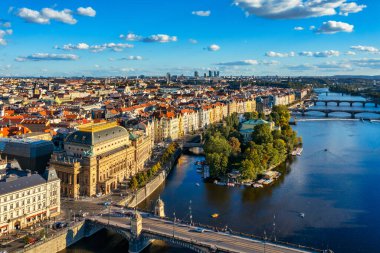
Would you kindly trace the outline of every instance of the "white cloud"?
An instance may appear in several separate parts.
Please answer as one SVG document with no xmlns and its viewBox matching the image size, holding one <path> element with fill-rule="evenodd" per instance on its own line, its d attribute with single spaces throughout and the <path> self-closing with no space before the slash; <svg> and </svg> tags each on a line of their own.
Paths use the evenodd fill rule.
<svg viewBox="0 0 380 253">
<path fill-rule="evenodd" d="M 318 52 L 304 51 L 299 53 L 300 56 L 315 57 L 327 57 L 340 56 L 340 52 L 339 51 L 331 50 L 327 50 L 322 52 Z"/>
<path fill-rule="evenodd" d="M 268 51 L 270 52 L 266 52 L 265 56 L 270 57 L 277 57 L 282 58 L 289 57 L 293 57 L 295 56 L 295 52 L 283 53 L 276 52 L 272 51 Z"/>
<path fill-rule="evenodd" d="M 224 66 L 245 66 L 256 65 L 260 63 L 256 60 L 240 60 L 242 61 L 227 62 L 219 63 L 215 65 Z"/>
<path fill-rule="evenodd" d="M 143 37 L 132 33 L 129 33 L 125 35 L 121 34 L 119 37 L 128 41 L 150 42 L 166 43 L 171 42 L 175 42 L 178 40 L 176 36 L 171 36 L 164 34 L 160 34 L 152 35 L 147 37 Z"/>
<path fill-rule="evenodd" d="M 309 27 L 309 30 L 313 31 L 314 29 L 315 31 L 316 27 L 312 25 L 312 26 Z"/>
<path fill-rule="evenodd" d="M 15 58 L 17 59 L 15 60 L 21 62 L 28 61 L 71 61 L 79 59 L 80 58 L 76 55 L 72 54 L 58 54 L 40 53 L 36 53 L 28 56 Z"/>
<path fill-rule="evenodd" d="M 355 26 L 347 23 L 335 21 L 326 21 L 328 22 L 323 22 L 322 26 L 316 30 L 317 33 L 324 34 L 334 34 L 340 32 L 344 32 L 349 33 L 353 32 Z"/>
<path fill-rule="evenodd" d="M 380 58 L 362 58 L 364 59 L 352 60 L 351 59 L 351 63 L 359 67 L 365 68 L 376 69 L 380 69 Z"/>
<path fill-rule="evenodd" d="M 41 12 L 44 17 L 57 21 L 68 24 L 76 24 L 77 22 L 77 21 L 72 15 L 72 11 L 68 9 L 65 9 L 61 11 L 59 11 L 49 8 L 43 8 Z"/>
<path fill-rule="evenodd" d="M 346 62 L 340 62 L 330 61 L 332 62 L 327 62 L 318 64 L 315 66 L 321 69 L 338 70 L 348 70 L 352 69 L 352 65 L 350 63 Z"/>
<path fill-rule="evenodd" d="M 121 60 L 136 61 L 143 60 L 143 57 L 141 56 L 130 56 L 122 58 L 118 59 Z"/>
<path fill-rule="evenodd" d="M 5 30 L 0 30 L 0 46 L 4 46 L 7 45 L 7 40 L 4 38 L 8 35 L 12 35 L 13 34 L 13 30 L 12 29 L 9 29 Z"/>
<path fill-rule="evenodd" d="M 356 52 L 352 51 L 348 51 L 344 54 L 349 55 L 353 56 L 356 55 Z"/>
<path fill-rule="evenodd" d="M 360 12 L 365 8 L 368 6 L 364 5 L 359 5 L 355 2 L 351 2 L 349 3 L 344 3 L 340 6 L 340 10 L 339 14 L 344 16 L 348 16 L 351 13 L 356 13 Z"/>
<path fill-rule="evenodd" d="M 234 4 L 244 10 L 247 15 L 254 15 L 266 18 L 275 19 L 292 19 L 303 18 L 318 17 L 336 15 L 338 8 L 343 15 L 347 15 L 350 13 L 360 12 L 366 6 L 360 5 L 360 6 L 347 3 L 347 0 L 233 0 Z"/>
<path fill-rule="evenodd" d="M 40 24 L 50 24 L 50 21 L 53 20 L 64 23 L 69 24 L 76 24 L 77 20 L 73 17 L 72 12 L 71 10 L 67 9 L 61 10 L 63 11 L 59 11 L 49 8 L 44 8 L 40 11 L 38 11 L 26 8 L 22 8 L 17 11 L 16 15 L 21 18 L 28 22 Z"/>
<path fill-rule="evenodd" d="M 371 53 L 379 53 L 380 51 L 378 48 L 371 46 L 366 46 L 358 45 L 356 46 L 351 46 L 351 50 L 352 49 L 359 51 Z"/>
<path fill-rule="evenodd" d="M 101 52 L 107 49 L 110 49 L 117 52 L 123 51 L 123 49 L 128 48 L 133 48 L 134 46 L 130 44 L 122 43 L 106 43 L 99 45 L 89 45 L 86 43 L 79 43 L 77 44 L 67 44 L 62 46 L 62 47 L 57 46 L 53 47 L 56 49 L 69 50 L 89 50 L 96 53 Z"/>
<path fill-rule="evenodd" d="M 189 39 L 189 42 L 192 44 L 196 44 L 199 42 L 197 40 L 193 39 Z"/>
<path fill-rule="evenodd" d="M 77 9 L 77 13 L 80 15 L 84 16 L 95 17 L 96 15 L 96 11 L 91 7 L 80 7 Z"/>
<path fill-rule="evenodd" d="M 214 44 L 211 45 L 206 48 L 208 51 L 218 51 L 222 48 L 218 45 Z"/>
<path fill-rule="evenodd" d="M 197 16 L 206 17 L 210 16 L 211 15 L 211 11 L 207 10 L 208 11 L 193 11 L 192 14 Z"/>
<path fill-rule="evenodd" d="M 5 28 L 10 28 L 11 26 L 11 22 L 5 22 L 1 24 L 3 25 L 2 26 Z"/>
<path fill-rule="evenodd" d="M 300 31 L 304 30 L 304 27 L 298 26 L 293 28 L 295 29 L 293 30 Z"/>
</svg>

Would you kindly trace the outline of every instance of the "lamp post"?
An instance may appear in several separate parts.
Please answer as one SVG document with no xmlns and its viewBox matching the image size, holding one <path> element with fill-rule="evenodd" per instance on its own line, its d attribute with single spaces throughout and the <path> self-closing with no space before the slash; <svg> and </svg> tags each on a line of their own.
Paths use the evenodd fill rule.
<svg viewBox="0 0 380 253">
<path fill-rule="evenodd" d="M 174 237 L 175 225 L 176 215 L 175 217 L 175 212 L 173 212 L 173 218 L 174 216 L 173 221 L 173 239 Z"/>
<path fill-rule="evenodd" d="M 264 253 L 266 252 L 266 243 L 267 237 L 266 232 L 264 229 Z"/>
</svg>

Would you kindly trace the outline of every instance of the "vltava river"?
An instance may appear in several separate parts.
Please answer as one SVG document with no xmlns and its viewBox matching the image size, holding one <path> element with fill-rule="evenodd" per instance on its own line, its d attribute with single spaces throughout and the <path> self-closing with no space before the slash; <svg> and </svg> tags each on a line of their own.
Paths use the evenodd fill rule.
<svg viewBox="0 0 380 253">
<path fill-rule="evenodd" d="M 196 170 L 195 162 L 205 158 L 183 155 L 163 186 L 140 206 L 149 210 L 159 195 L 164 201 L 167 216 L 172 217 L 174 211 L 177 218 L 187 219 L 190 205 L 194 221 L 221 227 L 228 225 L 230 229 L 262 236 L 266 230 L 267 236 L 283 241 L 310 246 L 321 249 L 331 248 L 335 253 L 372 252 L 379 252 L 380 244 L 380 122 L 337 120 L 328 121 L 321 120 L 317 121 L 301 121 L 294 128 L 303 137 L 304 147 L 303 155 L 282 166 L 283 176 L 273 185 L 262 189 L 244 188 L 231 188 L 204 183 Z M 117 236 L 104 232 L 102 242 L 90 239 L 85 244 L 81 242 L 65 252 L 125 252 L 126 242 Z M 179 249 L 171 248 L 159 241 L 143 252 L 178 252 Z M 364 99 L 330 93 L 328 96 L 321 94 L 320 99 Z M 323 118 L 322 114 L 317 113 L 306 118 Z M 220 213 L 219 218 L 214 219 L 209 216 L 214 213 Z M 353 109 L 363 109 L 358 103 Z M 304 218 L 299 217 L 301 212 L 305 214 Z M 327 107 L 335 109 L 335 104 Z M 372 114 L 364 116 L 376 117 Z M 324 104 L 317 106 L 325 108 Z M 95 248 L 90 245 L 98 244 Z M 348 118 L 350 115 L 341 115 Z M 180 252 L 188 252 L 181 249 Z M 346 107 L 341 105 L 341 109 Z"/>
</svg>

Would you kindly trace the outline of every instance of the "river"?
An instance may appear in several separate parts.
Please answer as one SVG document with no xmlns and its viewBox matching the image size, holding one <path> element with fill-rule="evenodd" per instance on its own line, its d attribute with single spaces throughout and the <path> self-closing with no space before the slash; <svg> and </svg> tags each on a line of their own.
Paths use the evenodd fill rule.
<svg viewBox="0 0 380 253">
<path fill-rule="evenodd" d="M 183 155 L 165 183 L 139 207 L 151 209 L 158 196 L 163 199 L 167 216 L 172 217 L 174 211 L 177 218 L 188 219 L 190 206 L 193 221 L 223 227 L 227 225 L 230 229 L 261 236 L 266 233 L 268 238 L 324 249 L 330 248 L 336 253 L 379 252 L 380 246 L 380 193 L 380 122 L 341 120 L 325 120 L 321 114 L 306 116 L 305 119 L 317 118 L 321 120 L 311 120 L 299 121 L 294 128 L 303 139 L 304 149 L 302 156 L 298 157 L 279 168 L 284 173 L 279 180 L 272 185 L 263 189 L 257 189 L 241 187 L 231 188 L 204 183 L 196 170 L 195 162 L 204 158 L 197 156 Z M 116 235 L 102 231 L 101 241 L 91 238 L 81 242 L 66 250 L 66 252 L 125 252 L 126 241 Z M 161 242 L 156 242 L 143 252 L 189 252 L 182 249 L 172 248 Z M 363 100 L 363 98 L 331 93 L 327 94 L 321 93 L 319 99 Z M 211 213 L 220 213 L 219 219 L 211 218 Z M 367 110 L 380 110 L 369 104 Z M 363 109 L 358 103 L 353 109 Z M 359 117 L 376 117 L 371 114 Z M 299 217 L 301 212 L 305 214 L 304 218 Z M 335 104 L 327 107 L 336 108 Z M 324 104 L 317 106 L 326 108 Z M 346 108 L 341 104 L 340 109 Z M 334 114 L 336 116 L 350 116 Z"/>
</svg>

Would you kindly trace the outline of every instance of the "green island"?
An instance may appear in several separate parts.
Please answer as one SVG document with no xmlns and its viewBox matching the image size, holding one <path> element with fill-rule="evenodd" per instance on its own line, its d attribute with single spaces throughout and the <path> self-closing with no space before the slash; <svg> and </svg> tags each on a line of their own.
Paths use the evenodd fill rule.
<svg viewBox="0 0 380 253">
<path fill-rule="evenodd" d="M 252 113 L 244 113 L 245 122 L 257 122 L 248 137 L 242 129 L 244 122 L 240 123 L 238 115 L 234 114 L 228 117 L 221 123 L 210 126 L 205 133 L 205 141 L 204 148 L 206 159 L 206 164 L 209 166 L 210 178 L 224 181 L 228 180 L 228 174 L 233 173 L 238 175 L 235 180 L 239 183 L 250 182 L 256 180 L 266 172 L 275 168 L 286 160 L 289 154 L 302 143 L 301 137 L 297 137 L 297 133 L 289 126 L 289 121 L 291 116 L 287 106 L 274 106 L 270 115 L 266 116 L 262 114 Z"/>
</svg>

